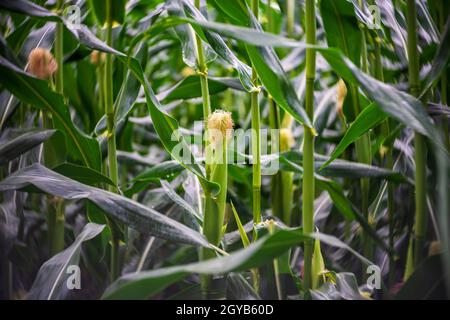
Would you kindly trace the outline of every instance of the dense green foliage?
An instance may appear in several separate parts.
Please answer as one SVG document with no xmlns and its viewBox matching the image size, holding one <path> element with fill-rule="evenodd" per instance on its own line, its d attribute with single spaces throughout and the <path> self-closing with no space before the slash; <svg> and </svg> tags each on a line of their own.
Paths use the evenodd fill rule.
<svg viewBox="0 0 450 320">
<path fill-rule="evenodd" d="M 444 0 L 87 0 L 58 1 L 1 0 L 0 9 L 0 299 L 449 299 L 450 295 L 450 167 L 449 108 L 447 104 L 450 35 L 449 2 Z M 247 133 L 237 146 L 235 133 Z M 68 285 L 78 275 L 80 288 Z"/>
</svg>

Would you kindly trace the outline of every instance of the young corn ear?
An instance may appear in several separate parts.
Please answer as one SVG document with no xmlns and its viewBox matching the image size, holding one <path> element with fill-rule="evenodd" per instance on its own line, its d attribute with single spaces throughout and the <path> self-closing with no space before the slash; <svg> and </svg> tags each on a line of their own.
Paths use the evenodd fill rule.
<svg viewBox="0 0 450 320">
<path fill-rule="evenodd" d="M 324 262 L 320 246 L 320 241 L 316 239 L 314 243 L 314 250 L 312 262 L 312 289 L 316 289 L 320 287 L 320 286 L 324 281 L 324 275 L 326 271 Z"/>
<path fill-rule="evenodd" d="M 50 79 L 57 70 L 58 69 L 58 65 L 55 59 L 50 51 L 46 49 L 42 48 L 34 48 L 30 53 L 28 57 L 28 64 L 27 71 L 36 77 L 40 79 Z"/>
<path fill-rule="evenodd" d="M 343 109 L 344 101 L 347 95 L 347 88 L 345 82 L 341 79 L 340 79 L 337 84 L 336 101 L 336 111 L 340 118 L 344 120 L 344 114 Z"/>
<path fill-rule="evenodd" d="M 221 110 L 217 110 L 209 116 L 207 120 L 207 136 L 208 140 L 207 149 L 208 156 L 206 158 L 211 163 L 207 163 L 210 169 L 210 180 L 216 183 L 220 186 L 220 190 L 218 194 L 214 196 L 206 193 L 203 228 L 203 232 L 209 242 L 215 246 L 219 245 L 221 238 L 225 212 L 227 188 L 227 146 L 233 127 L 233 122 L 230 113 Z M 201 259 L 206 260 L 214 257 L 215 253 L 210 249 L 203 248 L 201 254 Z M 210 279 L 208 276 L 202 276 L 202 289 L 205 294 L 208 295 Z"/>
</svg>

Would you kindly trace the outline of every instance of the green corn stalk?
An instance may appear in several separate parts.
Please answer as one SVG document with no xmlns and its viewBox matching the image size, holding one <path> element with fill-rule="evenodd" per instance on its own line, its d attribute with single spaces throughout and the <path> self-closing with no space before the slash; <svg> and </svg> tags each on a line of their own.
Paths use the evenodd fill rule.
<svg viewBox="0 0 450 320">
<path fill-rule="evenodd" d="M 58 66 L 55 79 L 56 91 L 63 95 L 63 81 L 64 77 L 63 72 L 63 24 L 58 22 L 56 27 L 55 48 L 55 56 Z M 65 207 L 63 199 L 59 198 L 55 199 L 56 205 L 55 204 L 56 213 L 55 230 L 54 228 L 55 234 L 53 239 L 54 243 L 52 250 L 55 253 L 62 251 L 64 248 L 64 225 L 65 219 L 64 215 Z M 57 5 L 58 9 L 62 11 L 63 5 L 63 0 L 58 0 Z"/>
<path fill-rule="evenodd" d="M 220 190 L 218 194 L 214 196 L 208 192 L 205 196 L 205 205 L 203 227 L 203 233 L 209 242 L 217 247 L 220 243 L 222 235 L 222 228 L 224 220 L 226 205 L 227 183 L 227 145 L 228 143 L 227 130 L 231 130 L 233 126 L 230 113 L 219 110 L 217 110 L 208 117 L 208 127 L 207 129 L 209 141 L 207 145 L 209 156 L 210 180 L 216 183 L 220 186 Z M 205 298 L 210 297 L 210 292 L 211 276 L 205 275 L 201 275 L 201 287 Z M 202 247 L 200 255 L 201 260 L 207 260 L 215 257 L 215 251 Z"/>
<path fill-rule="evenodd" d="M 218 196 L 214 198 L 209 191 L 205 191 L 205 202 L 203 232 L 209 242 L 218 247 L 222 233 L 222 228 L 225 212 L 226 195 L 227 185 L 227 154 L 227 142 L 224 138 L 222 148 L 213 151 L 213 147 L 210 143 L 210 141 L 206 141 L 206 162 L 205 166 L 207 179 L 216 182 L 220 185 L 221 190 Z M 208 73 L 201 37 L 196 33 L 197 60 L 198 68 L 197 72 L 200 77 L 201 90 L 203 105 L 203 117 L 207 122 L 211 114 L 211 107 L 208 83 Z M 201 286 L 204 297 L 208 298 L 210 295 L 211 276 L 205 275 L 201 275 Z M 215 252 L 210 249 L 202 248 L 200 254 L 200 260 L 207 260 L 215 257 Z M 200 0 L 195 0 L 195 7 L 200 10 Z"/>
<path fill-rule="evenodd" d="M 117 192 L 118 178 L 118 170 L 116 148 L 115 115 L 113 96 L 113 63 L 111 54 L 106 54 L 104 72 L 104 92 L 105 112 L 107 124 L 107 139 L 108 153 L 109 175 L 110 178 L 114 184 L 111 188 L 111 192 Z M 119 274 L 119 241 L 116 227 L 112 221 L 109 222 L 111 233 L 112 242 L 111 251 L 111 281 L 115 280 Z M 112 11 L 112 0 L 106 0 L 106 44 L 111 47 L 112 45 L 112 28 L 113 24 Z"/>
<path fill-rule="evenodd" d="M 261 222 L 261 157 L 260 150 L 261 146 L 260 135 L 260 118 L 259 95 L 259 90 L 256 90 L 251 93 L 251 111 L 252 119 L 251 123 L 252 129 L 252 151 L 253 167 L 252 165 L 253 173 L 252 181 L 253 197 L 253 221 L 255 225 Z M 259 12 L 259 0 L 252 0 L 251 8 L 254 15 L 258 20 Z M 252 80 L 255 86 L 258 82 L 258 77 L 256 69 L 253 66 L 252 71 Z"/>
<path fill-rule="evenodd" d="M 416 168 L 415 177 L 415 216 L 414 235 L 413 248 L 413 257 L 414 267 L 416 267 L 422 259 L 422 253 L 426 229 L 426 167 L 426 144 L 424 136 L 416 132 L 415 135 L 415 164 Z M 407 27 L 408 41 L 407 45 L 409 61 L 409 82 L 411 94 L 417 97 L 420 93 L 419 64 L 419 58 L 417 46 L 418 39 L 417 32 L 417 12 L 416 5 L 414 0 L 408 0 L 407 5 Z"/>
<path fill-rule="evenodd" d="M 104 67 L 105 53 L 97 51 L 92 51 L 90 61 L 95 66 L 97 83 L 98 83 L 98 102 L 95 109 L 96 120 L 100 119 L 103 114 L 105 109 L 104 104 L 105 106 L 104 97 L 104 88 L 105 90 L 104 81 L 104 72 L 105 74 Z"/>
<path fill-rule="evenodd" d="M 406 282 L 410 276 L 411 276 L 414 271 L 414 260 L 413 262 L 414 256 L 413 258 L 414 252 L 413 254 L 414 240 L 411 236 L 408 243 L 407 257 L 405 267 L 405 273 L 404 271 L 403 281 Z"/>
<path fill-rule="evenodd" d="M 62 199 L 52 196 L 47 196 L 47 217 L 46 217 L 48 229 L 49 251 L 51 257 L 64 249 L 64 225 L 65 219 L 64 215 L 65 207 Z M 54 53 L 57 66 L 55 74 L 54 90 L 63 95 L 63 27 L 62 23 L 57 23 L 56 28 Z M 44 162 L 47 166 L 52 167 L 57 164 L 58 160 L 55 151 L 55 145 L 51 139 L 44 144 Z M 43 126 L 46 128 L 54 128 L 53 122 L 51 117 L 47 112 L 43 111 Z M 57 10 L 62 10 L 63 4 L 62 0 L 57 0 Z"/>
<path fill-rule="evenodd" d="M 303 157 L 303 166 L 302 197 L 302 214 L 304 233 L 312 233 L 314 230 L 314 224 L 313 220 L 315 191 L 314 174 L 314 133 L 306 126 L 304 126 Z M 307 48 L 306 51 L 306 81 L 305 108 L 309 118 L 313 119 L 314 91 L 316 56 L 315 50 Z M 306 28 L 306 43 L 313 45 L 316 43 L 315 0 L 305 0 L 305 6 Z M 312 241 L 305 241 L 304 250 L 304 271 L 303 286 L 306 292 L 312 288 L 312 263 L 313 245 Z"/>
<path fill-rule="evenodd" d="M 273 1 L 269 0 L 267 2 L 267 14 L 266 12 L 267 20 L 267 31 L 273 33 L 274 31 L 273 19 L 272 12 L 271 8 L 272 2 Z"/>
<path fill-rule="evenodd" d="M 197 60 L 198 68 L 197 72 L 200 77 L 201 90 L 203 105 L 203 116 L 206 121 L 211 113 L 211 105 L 209 92 L 208 77 L 208 73 L 207 66 L 205 60 L 204 52 L 202 44 L 202 40 L 197 33 L 196 36 Z M 206 168 L 206 178 L 209 179 L 210 175 L 210 168 L 208 164 L 211 161 L 206 161 L 205 170 Z M 195 4 L 196 8 L 200 10 L 200 0 L 195 0 Z M 207 158 L 209 153 L 206 153 Z"/>
<path fill-rule="evenodd" d="M 211 107 L 209 91 L 208 82 L 208 72 L 207 67 L 205 61 L 204 53 L 202 45 L 202 41 L 199 35 L 196 33 L 196 40 L 198 69 L 198 73 L 200 77 L 201 89 L 202 96 L 203 102 L 203 113 L 204 119 L 208 118 L 211 112 Z M 200 0 L 195 0 L 195 5 L 200 11 Z"/>
</svg>

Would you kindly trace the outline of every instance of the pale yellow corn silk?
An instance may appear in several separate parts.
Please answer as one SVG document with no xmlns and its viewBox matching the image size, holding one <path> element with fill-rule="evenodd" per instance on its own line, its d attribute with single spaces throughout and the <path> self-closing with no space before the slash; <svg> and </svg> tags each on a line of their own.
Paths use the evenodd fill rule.
<svg viewBox="0 0 450 320">
<path fill-rule="evenodd" d="M 224 137 L 228 140 L 231 136 L 234 125 L 230 112 L 228 112 L 221 110 L 215 110 L 208 118 L 207 125 L 208 133 L 208 137 L 209 141 L 213 148 L 215 148 L 221 145 Z"/>
<path fill-rule="evenodd" d="M 49 79 L 56 71 L 58 67 L 57 63 L 50 51 L 46 49 L 42 48 L 34 48 L 30 53 L 28 57 L 28 64 L 27 71 L 36 77 L 40 79 Z"/>
<path fill-rule="evenodd" d="M 295 142 L 293 137 L 291 129 L 286 128 L 282 128 L 280 131 L 280 151 L 282 152 L 290 150 L 291 147 L 293 146 Z"/>
<path fill-rule="evenodd" d="M 347 88 L 345 83 L 341 78 L 338 82 L 337 86 L 336 103 L 336 110 L 338 114 L 342 117 L 343 115 L 343 106 L 345 98 L 347 94 Z"/>
</svg>

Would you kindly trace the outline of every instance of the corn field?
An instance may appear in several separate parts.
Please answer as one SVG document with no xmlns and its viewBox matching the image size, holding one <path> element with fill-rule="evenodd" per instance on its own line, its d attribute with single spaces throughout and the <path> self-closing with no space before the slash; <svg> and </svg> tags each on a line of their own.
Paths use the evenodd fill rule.
<svg viewBox="0 0 450 320">
<path fill-rule="evenodd" d="M 450 299 L 450 149 L 448 92 L 450 44 L 450 2 L 444 0 L 30 0 L 0 0 L 0 299 L 11 300 L 110 299 L 203 300 L 371 300 Z"/>
</svg>

